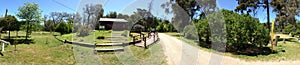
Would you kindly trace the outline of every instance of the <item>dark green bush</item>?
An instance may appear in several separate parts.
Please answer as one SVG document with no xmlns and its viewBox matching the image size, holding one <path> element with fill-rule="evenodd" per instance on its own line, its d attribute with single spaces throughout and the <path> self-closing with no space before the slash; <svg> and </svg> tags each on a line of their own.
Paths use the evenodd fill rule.
<svg viewBox="0 0 300 65">
<path fill-rule="evenodd" d="M 61 35 L 65 34 L 70 33 L 69 31 L 69 27 L 65 22 L 61 22 L 56 26 L 56 30 L 54 31 L 61 33 Z"/>
<path fill-rule="evenodd" d="M 259 47 L 264 47 L 262 46 L 267 45 L 270 39 L 270 37 L 269 30 L 262 24 L 258 22 L 260 21 L 256 18 L 254 18 L 249 15 L 241 15 L 232 11 L 226 10 L 221 10 L 221 11 L 213 13 L 207 16 L 207 18 L 201 19 L 197 22 L 195 24 L 199 35 L 200 40 L 211 39 L 208 41 L 213 41 L 219 43 L 226 42 L 227 47 L 231 47 L 229 46 L 236 47 L 247 48 L 247 45 L 251 45 Z"/>
</svg>

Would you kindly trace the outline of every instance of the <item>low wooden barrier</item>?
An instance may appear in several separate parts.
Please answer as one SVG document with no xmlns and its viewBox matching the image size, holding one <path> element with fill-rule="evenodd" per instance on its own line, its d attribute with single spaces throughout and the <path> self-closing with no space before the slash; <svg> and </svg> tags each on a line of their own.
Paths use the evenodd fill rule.
<svg viewBox="0 0 300 65">
<path fill-rule="evenodd" d="M 5 45 L 6 44 L 11 45 L 9 44 L 11 43 L 3 40 L 0 40 L 0 41 L 2 44 L 2 48 L 1 49 L 3 53 Z"/>
</svg>

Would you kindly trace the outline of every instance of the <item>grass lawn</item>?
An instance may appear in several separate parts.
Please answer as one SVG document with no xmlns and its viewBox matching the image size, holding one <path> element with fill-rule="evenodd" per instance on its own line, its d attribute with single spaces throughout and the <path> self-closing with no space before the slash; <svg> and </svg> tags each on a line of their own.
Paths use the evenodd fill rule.
<svg viewBox="0 0 300 65">
<path fill-rule="evenodd" d="M 283 61 L 296 60 L 300 60 L 300 43 L 297 42 L 297 39 L 293 39 L 289 41 L 285 41 L 285 43 L 282 41 L 280 41 L 279 40 L 277 48 L 276 46 L 275 49 L 278 52 L 274 54 L 264 55 L 259 55 L 255 56 L 241 55 L 234 54 L 227 52 L 225 52 L 225 55 L 233 57 L 243 59 L 241 60 L 252 61 Z M 178 38 L 179 39 L 184 41 L 202 50 L 204 50 L 210 52 L 217 52 L 213 50 L 211 50 L 211 49 L 198 46 L 196 41 L 184 38 L 185 37 L 181 37 L 180 38 L 179 33 L 165 33 L 167 34 Z M 268 47 L 271 47 L 271 45 L 268 45 Z M 282 51 L 284 50 L 285 52 Z"/>
<path fill-rule="evenodd" d="M 21 65 L 19 64 L 26 65 L 30 64 L 47 65 L 63 65 L 88 64 L 88 65 L 92 64 L 115 65 L 121 65 L 125 64 L 134 65 L 140 65 L 144 64 L 155 65 L 167 65 L 165 57 L 162 49 L 161 44 L 157 43 L 147 49 L 145 49 L 141 47 L 137 47 L 132 45 L 125 47 L 125 52 L 101 52 L 95 53 L 92 48 L 81 47 L 76 45 L 64 44 L 53 37 L 51 33 L 47 32 L 33 32 L 31 35 L 31 39 L 33 39 L 33 43 L 27 44 L 19 43 L 17 46 L 17 51 L 14 51 L 14 46 L 12 45 L 8 46 L 5 48 L 5 52 L 3 52 L 4 56 L 0 56 L 0 64 L 7 65 Z M 20 31 L 19 36 L 25 36 L 25 32 L 21 32 Z M 6 36 L 4 33 L 2 39 Z M 12 33 L 13 37 L 15 33 Z"/>
<path fill-rule="evenodd" d="M 122 64 L 129 65 L 167 65 L 167 62 L 165 58 L 166 58 L 163 53 L 163 49 L 160 43 L 157 43 L 147 49 L 145 49 L 141 47 L 137 47 L 132 45 L 128 46 L 125 48 L 125 52 L 103 52 L 99 53 L 99 55 L 101 59 L 101 63 L 103 63 L 103 65 L 124 65 Z"/>
<path fill-rule="evenodd" d="M 110 32 L 112 31 L 98 30 L 94 31 L 96 32 L 91 32 L 90 35 L 83 37 L 78 37 L 76 33 L 69 34 L 65 34 L 61 36 L 58 36 L 58 38 L 62 39 L 66 39 L 72 41 L 82 42 L 89 43 L 94 43 L 94 41 L 98 44 L 113 43 L 117 43 L 129 41 L 130 39 L 129 37 L 121 36 L 122 33 L 126 31 Z M 117 40 L 114 39 L 117 38 L 122 38 L 123 41 Z M 103 37 L 106 39 L 96 39 L 99 37 Z"/>
<path fill-rule="evenodd" d="M 10 45 L 5 48 L 5 52 L 3 52 L 4 56 L 0 56 L 0 64 L 7 65 L 28 65 L 30 64 L 47 65 L 51 64 L 56 65 L 75 64 L 75 59 L 74 61 L 72 46 L 67 44 L 62 44 L 64 43 L 60 42 L 53 37 L 51 33 L 47 32 L 35 32 L 31 34 L 31 39 L 33 39 L 33 43 L 27 44 L 22 43 L 18 43 L 18 45 L 16 45 L 17 51 L 14 51 L 15 48 L 14 45 Z M 18 36 L 25 36 L 25 32 L 19 32 Z M 12 37 L 15 36 L 15 32 L 12 32 L 11 35 Z M 5 34 L 2 34 L 2 38 L 3 38 L 8 35 Z"/>
</svg>

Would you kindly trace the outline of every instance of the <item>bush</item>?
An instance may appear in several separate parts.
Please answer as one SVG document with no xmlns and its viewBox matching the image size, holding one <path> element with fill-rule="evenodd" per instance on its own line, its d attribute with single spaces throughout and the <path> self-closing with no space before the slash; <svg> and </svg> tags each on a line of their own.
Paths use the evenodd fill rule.
<svg viewBox="0 0 300 65">
<path fill-rule="evenodd" d="M 64 22 L 60 22 L 56 27 L 56 30 L 54 31 L 61 33 L 61 35 L 65 34 L 70 33 L 69 30 L 69 26 L 66 26 L 68 25 Z"/>
<path fill-rule="evenodd" d="M 198 38 L 197 33 L 196 29 L 195 31 L 196 28 L 192 25 L 189 25 L 185 26 L 184 30 L 183 28 L 184 37 L 189 39 L 193 39 L 196 40 Z"/>
<path fill-rule="evenodd" d="M 223 10 L 220 12 L 216 12 L 211 14 L 206 17 L 208 18 L 201 19 L 197 22 L 195 24 L 199 35 L 200 40 L 209 39 L 213 41 L 218 43 L 222 42 L 226 42 L 227 47 L 230 47 L 246 48 L 250 45 L 248 44 L 258 47 L 263 47 L 263 46 L 268 44 L 269 40 L 270 40 L 269 31 L 263 24 L 259 23 L 259 20 L 255 18 L 253 18 L 249 15 L 241 15 L 228 10 Z M 222 15 L 223 15 L 223 17 L 219 17 Z M 213 27 L 211 30 L 210 27 Z"/>
</svg>

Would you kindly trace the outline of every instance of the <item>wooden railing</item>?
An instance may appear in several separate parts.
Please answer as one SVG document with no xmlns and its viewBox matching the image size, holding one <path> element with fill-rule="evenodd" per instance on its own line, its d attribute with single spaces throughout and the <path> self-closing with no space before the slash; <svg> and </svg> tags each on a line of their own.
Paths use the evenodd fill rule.
<svg viewBox="0 0 300 65">
<path fill-rule="evenodd" d="M 5 45 L 6 44 L 11 45 L 9 44 L 11 43 L 3 40 L 0 40 L 0 41 L 2 44 L 2 48 L 1 48 L 3 53 Z"/>
</svg>

